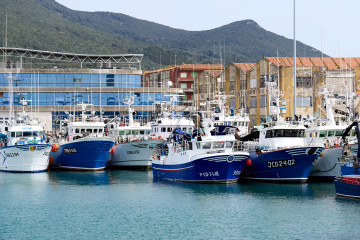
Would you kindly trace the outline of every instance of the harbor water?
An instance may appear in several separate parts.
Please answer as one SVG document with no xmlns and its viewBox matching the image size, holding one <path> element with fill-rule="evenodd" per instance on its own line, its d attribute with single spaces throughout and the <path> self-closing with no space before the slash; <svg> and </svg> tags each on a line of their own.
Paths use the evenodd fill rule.
<svg viewBox="0 0 360 240">
<path fill-rule="evenodd" d="M 112 170 L 101 172 L 48 172 L 33 174 L 21 174 L 0 172 L 0 239 L 358 239 L 360 235 L 360 201 L 336 197 L 333 183 L 277 184 L 271 183 L 199 184 L 194 184 L 174 182 L 154 181 L 151 171 L 136 171 Z"/>
</svg>

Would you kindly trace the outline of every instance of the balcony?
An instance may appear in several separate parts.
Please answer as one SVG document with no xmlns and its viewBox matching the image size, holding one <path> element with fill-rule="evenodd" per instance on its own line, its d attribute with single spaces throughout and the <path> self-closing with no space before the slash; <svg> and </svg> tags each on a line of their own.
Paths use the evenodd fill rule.
<svg viewBox="0 0 360 240">
<path fill-rule="evenodd" d="M 191 88 L 182 88 L 184 92 L 192 92 L 195 91 Z"/>
</svg>

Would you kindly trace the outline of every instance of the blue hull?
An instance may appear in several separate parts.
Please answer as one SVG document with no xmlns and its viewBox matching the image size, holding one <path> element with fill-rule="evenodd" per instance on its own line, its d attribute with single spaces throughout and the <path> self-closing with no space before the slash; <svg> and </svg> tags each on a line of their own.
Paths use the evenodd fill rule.
<svg viewBox="0 0 360 240">
<path fill-rule="evenodd" d="M 109 159 L 110 154 L 110 150 L 115 142 L 111 141 L 102 141 L 90 140 L 88 141 L 80 141 L 62 144 L 56 152 L 51 152 L 49 156 L 54 158 L 50 166 L 52 168 L 64 169 L 73 170 L 103 170 L 106 166 Z"/>
<path fill-rule="evenodd" d="M 291 182 L 306 182 L 312 170 L 314 161 L 319 157 L 324 148 L 318 147 L 301 147 L 297 148 L 285 149 L 277 151 L 266 152 L 259 155 L 255 152 L 250 152 L 250 158 L 253 164 L 249 166 L 245 166 L 240 176 L 240 179 L 246 179 L 266 181 Z"/>
<path fill-rule="evenodd" d="M 345 165 L 341 165 L 341 174 L 342 176 L 347 175 L 360 174 L 360 167 L 356 167 Z"/>
<path fill-rule="evenodd" d="M 154 178 L 170 180 L 187 182 L 210 183 L 221 183 L 236 182 L 245 164 L 245 160 L 249 157 L 245 155 L 238 155 L 234 154 L 235 160 L 228 162 L 227 159 L 229 155 L 219 155 L 201 158 L 187 163 L 181 164 L 168 165 L 158 164 L 152 164 L 153 174 Z"/>
<path fill-rule="evenodd" d="M 360 186 L 358 185 L 343 182 L 340 180 L 336 180 L 334 181 L 336 193 L 338 196 L 354 198 L 360 198 Z"/>
</svg>

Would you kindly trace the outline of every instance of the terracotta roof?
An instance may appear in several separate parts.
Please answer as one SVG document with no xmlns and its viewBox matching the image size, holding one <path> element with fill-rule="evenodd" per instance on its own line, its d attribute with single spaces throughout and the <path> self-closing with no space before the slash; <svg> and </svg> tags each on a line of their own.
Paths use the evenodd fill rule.
<svg viewBox="0 0 360 240">
<path fill-rule="evenodd" d="M 300 67 L 304 66 L 305 67 L 319 67 L 324 66 L 326 69 L 331 70 L 348 70 L 353 69 L 356 67 L 360 66 L 360 58 L 332 58 L 328 57 L 324 58 L 317 57 L 305 58 L 307 57 L 296 58 L 296 66 Z M 275 64 L 276 65 L 278 65 L 278 60 L 280 66 L 293 66 L 293 58 L 281 57 L 278 58 L 274 57 L 263 57 L 267 60 Z"/>
<path fill-rule="evenodd" d="M 221 70 L 225 68 L 220 64 L 185 64 L 176 66 L 183 70 Z"/>
<path fill-rule="evenodd" d="M 169 66 L 159 69 L 151 71 L 144 71 L 145 74 L 155 73 L 158 72 L 167 71 L 171 69 L 173 69 L 173 67 L 172 66 Z"/>
<path fill-rule="evenodd" d="M 302 66 L 309 67 L 310 67 L 314 66 L 312 62 L 311 62 L 309 58 L 299 58 L 297 59 L 301 62 Z"/>
<path fill-rule="evenodd" d="M 323 58 L 324 65 L 329 69 L 327 70 L 338 70 L 339 68 L 339 67 L 334 61 L 332 58 Z"/>
<path fill-rule="evenodd" d="M 252 69 L 256 63 L 230 63 L 232 64 L 236 67 L 243 71 L 248 71 Z"/>
<path fill-rule="evenodd" d="M 213 76 L 213 77 L 217 77 L 224 71 L 220 70 L 205 70 L 203 71 Z"/>
</svg>

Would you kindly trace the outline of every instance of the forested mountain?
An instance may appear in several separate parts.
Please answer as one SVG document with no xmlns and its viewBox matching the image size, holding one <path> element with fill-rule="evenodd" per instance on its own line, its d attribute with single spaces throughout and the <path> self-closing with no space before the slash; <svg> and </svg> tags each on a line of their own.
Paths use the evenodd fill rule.
<svg viewBox="0 0 360 240">
<path fill-rule="evenodd" d="M 129 53 L 144 54 L 143 65 L 146 70 L 156 69 L 160 66 L 172 65 L 181 63 L 220 63 L 220 50 L 223 59 L 225 55 L 224 65 L 230 62 L 256 62 L 263 56 L 276 56 L 277 49 L 280 56 L 292 57 L 293 51 L 293 44 L 292 40 L 275 34 L 262 28 L 255 22 L 251 20 L 238 21 L 218 28 L 205 31 L 189 31 L 171 28 L 160 24 L 134 18 L 124 14 L 107 12 L 86 12 L 72 10 L 52 0 L 0 0 L 0 17 L 1 40 L 4 44 L 5 34 L 5 13 L 8 17 L 8 23 L 7 46 L 12 47 L 64 52 L 103 54 L 118 54 Z M 309 57 L 321 56 L 321 52 L 297 41 L 297 48 L 306 50 L 305 55 Z M 299 56 L 304 56 L 304 51 L 302 50 Z"/>
</svg>

